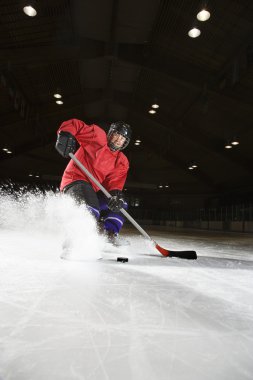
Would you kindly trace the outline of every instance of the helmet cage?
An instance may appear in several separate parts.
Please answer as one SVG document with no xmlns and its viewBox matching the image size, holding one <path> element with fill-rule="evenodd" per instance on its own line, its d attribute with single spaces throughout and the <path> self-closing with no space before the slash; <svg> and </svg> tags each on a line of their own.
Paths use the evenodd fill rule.
<svg viewBox="0 0 253 380">
<path fill-rule="evenodd" d="M 122 150 L 126 148 L 128 145 L 130 141 L 131 135 L 131 129 L 129 125 L 125 123 L 121 122 L 115 122 L 117 123 L 112 123 L 109 130 L 107 135 L 108 145 L 112 151 Z M 120 147 L 115 146 L 111 141 L 111 138 L 114 133 L 115 135 L 115 133 L 119 134 L 124 137 L 125 137 L 125 140 L 122 146 Z"/>
</svg>

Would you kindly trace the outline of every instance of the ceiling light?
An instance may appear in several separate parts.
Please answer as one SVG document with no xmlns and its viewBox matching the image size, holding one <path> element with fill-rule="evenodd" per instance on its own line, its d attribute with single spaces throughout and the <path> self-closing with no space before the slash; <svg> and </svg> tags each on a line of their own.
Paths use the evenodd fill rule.
<svg viewBox="0 0 253 380">
<path fill-rule="evenodd" d="M 195 169 L 191 166 L 187 168 L 190 170 L 192 170 Z"/>
<path fill-rule="evenodd" d="M 8 148 L 3 148 L 2 150 L 6 152 L 8 151 Z"/>
<path fill-rule="evenodd" d="M 165 188 L 169 188 L 169 185 L 165 185 Z"/>
<path fill-rule="evenodd" d="M 58 99 L 61 99 L 62 97 L 62 95 L 58 93 L 54 94 L 54 97 Z"/>
<path fill-rule="evenodd" d="M 153 109 L 152 109 L 150 110 L 149 111 L 150 114 L 155 114 L 157 112 Z"/>
<path fill-rule="evenodd" d="M 192 28 L 190 31 L 189 29 L 188 36 L 192 38 L 196 38 L 196 37 L 200 36 L 201 32 L 200 30 L 196 28 Z"/>
<path fill-rule="evenodd" d="M 163 188 L 163 185 L 160 185 L 157 187 L 162 188 Z"/>
<path fill-rule="evenodd" d="M 29 177 L 32 177 L 34 175 L 30 174 L 29 173 Z"/>
<path fill-rule="evenodd" d="M 24 7 L 23 6 L 23 10 L 26 15 L 30 17 L 33 17 L 37 15 L 37 13 L 36 9 L 31 6 L 32 5 L 28 5 Z"/>
<path fill-rule="evenodd" d="M 34 176 L 37 178 L 39 178 L 39 175 Z"/>
<path fill-rule="evenodd" d="M 152 108 L 157 109 L 159 108 L 159 105 L 158 104 L 154 104 L 153 103 Z"/>
<path fill-rule="evenodd" d="M 138 142 L 133 143 L 138 146 L 141 144 Z"/>
<path fill-rule="evenodd" d="M 191 166 L 193 167 L 191 168 L 197 168 L 197 165 L 195 164 Z"/>
<path fill-rule="evenodd" d="M 204 9 L 202 10 L 197 14 L 197 18 L 198 20 L 204 22 L 202 21 L 207 21 L 210 17 L 210 12 Z"/>
<path fill-rule="evenodd" d="M 136 143 L 141 143 L 141 140 L 136 140 Z"/>
<path fill-rule="evenodd" d="M 55 102 L 59 105 L 62 105 L 64 103 L 62 102 L 64 101 L 58 100 Z"/>
<path fill-rule="evenodd" d="M 8 154 L 12 154 L 12 152 L 8 150 L 8 151 L 5 152 Z"/>
<path fill-rule="evenodd" d="M 225 145 L 225 149 L 231 149 L 232 147 L 233 146 L 229 143 Z"/>
<path fill-rule="evenodd" d="M 232 146 L 233 144 L 234 146 L 239 145 L 239 141 L 237 139 L 233 139 L 231 142 Z"/>
</svg>

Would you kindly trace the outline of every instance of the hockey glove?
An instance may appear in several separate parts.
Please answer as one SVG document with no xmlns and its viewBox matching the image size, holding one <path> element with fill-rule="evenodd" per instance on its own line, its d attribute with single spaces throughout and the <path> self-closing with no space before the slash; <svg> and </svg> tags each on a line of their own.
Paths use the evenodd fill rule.
<svg viewBox="0 0 253 380">
<path fill-rule="evenodd" d="M 77 149 L 78 145 L 77 141 L 74 136 L 70 133 L 65 131 L 61 131 L 58 135 L 55 147 L 58 152 L 64 157 L 67 158 L 69 157 L 69 153 L 73 153 L 74 154 Z"/>
<path fill-rule="evenodd" d="M 119 210 L 123 207 L 124 201 L 123 195 L 121 191 L 117 190 L 114 190 L 110 192 L 112 196 L 109 200 L 108 203 L 108 207 L 111 211 L 116 212 L 121 211 Z"/>
</svg>

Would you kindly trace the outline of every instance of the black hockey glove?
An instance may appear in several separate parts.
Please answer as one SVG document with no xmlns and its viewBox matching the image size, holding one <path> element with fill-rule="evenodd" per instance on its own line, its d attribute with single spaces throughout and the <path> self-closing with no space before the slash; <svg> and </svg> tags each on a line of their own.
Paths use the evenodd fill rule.
<svg viewBox="0 0 253 380">
<path fill-rule="evenodd" d="M 117 212 L 123 207 L 124 201 L 123 195 L 121 191 L 117 190 L 114 190 L 110 192 L 112 196 L 109 200 L 108 203 L 108 207 L 111 211 L 116 212 Z"/>
<path fill-rule="evenodd" d="M 67 158 L 69 157 L 69 153 L 73 153 L 74 154 L 77 149 L 78 145 L 77 141 L 73 135 L 70 132 L 62 131 L 58 134 L 55 147 L 58 152 L 64 157 Z"/>
</svg>

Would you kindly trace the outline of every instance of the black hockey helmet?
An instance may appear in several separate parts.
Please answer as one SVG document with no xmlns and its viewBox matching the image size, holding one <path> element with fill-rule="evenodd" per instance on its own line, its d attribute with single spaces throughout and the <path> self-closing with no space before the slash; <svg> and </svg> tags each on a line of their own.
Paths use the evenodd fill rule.
<svg viewBox="0 0 253 380">
<path fill-rule="evenodd" d="M 122 121 L 117 121 L 119 122 L 112 123 L 109 130 L 107 135 L 108 145 L 112 151 L 122 150 L 126 148 L 130 141 L 132 133 L 132 130 L 130 126 L 126 123 Z M 111 141 L 111 138 L 114 133 L 116 133 L 122 135 L 124 138 L 125 136 L 125 141 L 123 145 L 119 148 L 114 145 Z"/>
</svg>

